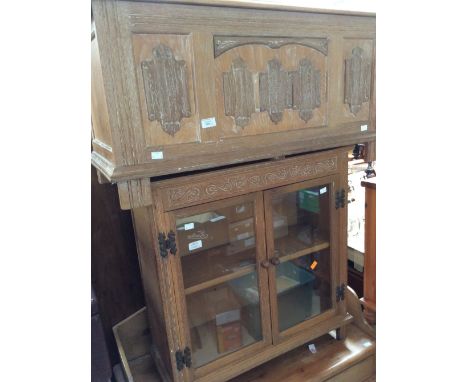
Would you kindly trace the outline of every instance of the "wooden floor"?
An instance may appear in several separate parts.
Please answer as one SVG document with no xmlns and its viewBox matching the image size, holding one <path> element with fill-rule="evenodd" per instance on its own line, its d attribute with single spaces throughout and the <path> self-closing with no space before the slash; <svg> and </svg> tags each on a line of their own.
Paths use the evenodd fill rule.
<svg viewBox="0 0 468 382">
<path fill-rule="evenodd" d="M 347 338 L 343 341 L 338 341 L 330 335 L 323 336 L 313 341 L 317 351 L 314 355 L 309 351 L 307 344 L 297 348 L 231 380 L 231 382 L 354 382 L 375 382 L 375 356 L 376 346 L 375 339 L 365 333 L 352 323 L 348 328 Z M 150 357 L 140 357 L 140 362 L 134 363 L 132 369 L 134 382 L 161 382 Z M 125 380 L 117 378 L 117 382 Z"/>
<path fill-rule="evenodd" d="M 317 351 L 315 355 L 311 353 L 306 345 L 299 347 L 288 353 L 278 357 L 230 381 L 235 382 L 317 382 L 321 381 L 340 382 L 361 382 L 366 381 L 375 374 L 375 340 L 364 333 L 354 325 L 349 325 L 348 330 L 348 337 L 343 341 L 337 341 L 329 335 L 323 336 L 313 342 Z"/>
</svg>

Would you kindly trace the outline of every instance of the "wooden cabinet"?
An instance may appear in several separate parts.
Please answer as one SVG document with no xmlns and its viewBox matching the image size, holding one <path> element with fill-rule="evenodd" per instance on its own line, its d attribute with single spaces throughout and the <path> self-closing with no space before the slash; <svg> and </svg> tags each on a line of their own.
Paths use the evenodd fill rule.
<svg viewBox="0 0 468 382">
<path fill-rule="evenodd" d="M 135 187 L 130 180 L 274 157 L 370 141 L 375 139 L 375 15 L 326 13 L 301 8 L 287 7 L 272 9 L 243 2 L 229 2 L 229 7 L 214 0 L 205 5 L 198 1 L 170 2 L 152 2 L 92 0 L 93 20 L 92 59 L 93 163 L 110 181 L 122 183 L 121 189 Z"/>
<path fill-rule="evenodd" d="M 167 381 L 224 381 L 334 329 L 344 336 L 346 324 L 353 319 L 347 312 L 344 297 L 346 278 L 346 221 L 347 147 L 211 172 L 151 181 L 151 206 L 132 209 L 142 276 L 154 346 L 154 358 Z"/>
</svg>

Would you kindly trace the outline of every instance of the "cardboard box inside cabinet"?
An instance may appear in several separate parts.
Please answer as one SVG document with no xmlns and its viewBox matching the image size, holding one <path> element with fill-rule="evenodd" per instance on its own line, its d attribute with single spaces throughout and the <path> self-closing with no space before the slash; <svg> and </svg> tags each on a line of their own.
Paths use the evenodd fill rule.
<svg viewBox="0 0 468 382">
<path fill-rule="evenodd" d="M 319 191 L 317 190 L 302 190 L 298 192 L 299 198 L 299 208 L 303 209 L 310 212 L 318 213 L 320 212 L 319 197 Z"/>
<path fill-rule="evenodd" d="M 255 238 L 254 236 L 243 240 L 238 240 L 230 243 L 228 247 L 227 248 L 227 255 L 229 256 L 254 248 L 256 243 Z"/>
<path fill-rule="evenodd" d="M 218 352 L 221 353 L 237 349 L 242 345 L 242 335 L 240 319 L 240 309 L 237 309 L 225 312 L 216 315 L 216 320 L 215 318 L 217 332 L 217 336 Z"/>
<path fill-rule="evenodd" d="M 284 237 L 288 235 L 288 219 L 286 215 L 273 214 L 273 224 L 274 238 L 277 239 Z"/>
<path fill-rule="evenodd" d="M 244 240 L 254 236 L 255 234 L 255 229 L 254 220 L 252 216 L 251 218 L 229 224 L 229 241 L 232 243 L 236 241 Z"/>
<path fill-rule="evenodd" d="M 290 192 L 292 193 L 282 194 L 274 198 L 272 202 L 273 211 L 273 215 L 284 216 L 286 217 L 289 225 L 292 226 L 297 224 L 297 211 L 298 207 L 297 198 L 297 192 Z"/>
<path fill-rule="evenodd" d="M 220 215 L 216 213 L 206 213 L 181 219 L 177 219 L 177 234 L 179 249 L 182 256 L 200 252 L 204 250 L 226 244 L 229 240 L 228 235 L 228 220 L 224 215 Z"/>
<path fill-rule="evenodd" d="M 217 316 L 227 312 L 240 311 L 241 306 L 236 296 L 228 285 L 224 284 L 213 288 L 209 290 L 204 290 L 190 295 L 186 297 L 187 307 L 187 311 L 190 324 L 190 327 L 197 327 L 216 320 Z"/>
<path fill-rule="evenodd" d="M 254 206 L 252 202 L 248 202 L 240 204 L 224 208 L 219 213 L 223 213 L 230 222 L 236 222 L 250 218 L 254 218 Z"/>
</svg>

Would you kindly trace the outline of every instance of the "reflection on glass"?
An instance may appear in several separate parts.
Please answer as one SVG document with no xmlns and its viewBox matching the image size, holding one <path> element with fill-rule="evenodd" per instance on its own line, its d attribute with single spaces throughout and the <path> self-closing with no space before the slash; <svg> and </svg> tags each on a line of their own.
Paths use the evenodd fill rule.
<svg viewBox="0 0 468 382">
<path fill-rule="evenodd" d="M 329 210 L 330 206 L 329 185 L 309 188 L 289 193 L 276 195 L 272 201 L 275 255 L 281 262 L 276 268 L 276 285 L 277 293 L 279 330 L 283 331 L 331 308 L 331 276 L 329 244 Z"/>
<path fill-rule="evenodd" d="M 176 221 L 177 229 L 178 248 L 180 252 L 192 345 L 192 358 L 194 367 L 199 367 L 229 353 L 262 339 L 259 296 L 256 268 L 256 251 L 254 205 L 252 201 L 188 216 L 179 216 Z"/>
<path fill-rule="evenodd" d="M 190 329 L 192 349 L 192 358 L 194 367 L 199 367 L 221 356 L 237 350 L 262 339 L 258 284 L 255 271 L 244 276 L 229 281 L 200 291 L 187 296 L 187 308 Z"/>
</svg>

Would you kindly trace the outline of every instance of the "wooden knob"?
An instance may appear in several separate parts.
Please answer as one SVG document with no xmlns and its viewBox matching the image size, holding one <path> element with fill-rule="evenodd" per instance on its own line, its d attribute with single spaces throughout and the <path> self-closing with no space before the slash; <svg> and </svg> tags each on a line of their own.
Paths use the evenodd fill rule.
<svg viewBox="0 0 468 382">
<path fill-rule="evenodd" d="M 272 265 L 276 266 L 281 263 L 280 262 L 280 261 L 278 257 L 275 257 L 270 260 L 271 264 L 274 264 Z"/>
<path fill-rule="evenodd" d="M 267 260 L 265 260 L 261 262 L 261 266 L 264 268 L 269 268 L 270 264 L 271 263 Z"/>
</svg>

